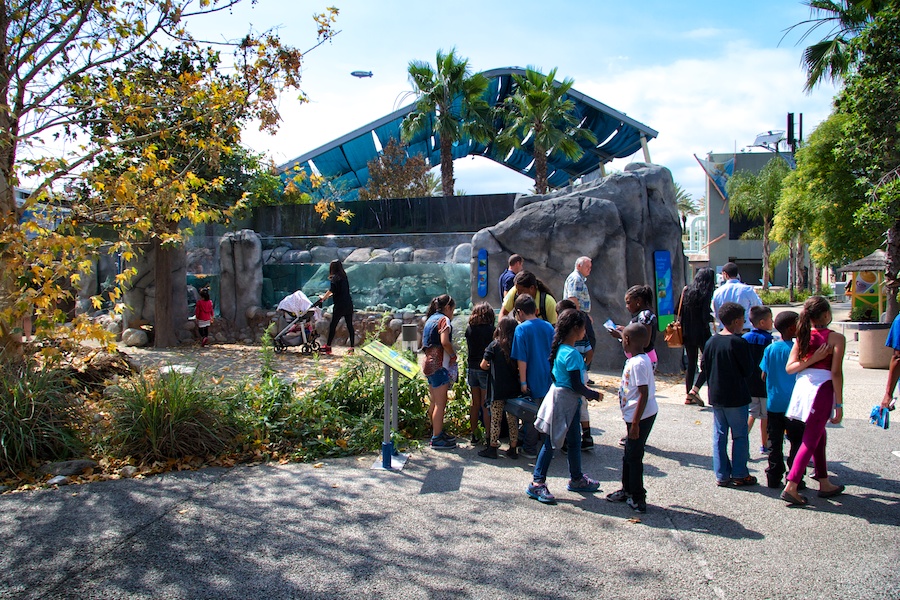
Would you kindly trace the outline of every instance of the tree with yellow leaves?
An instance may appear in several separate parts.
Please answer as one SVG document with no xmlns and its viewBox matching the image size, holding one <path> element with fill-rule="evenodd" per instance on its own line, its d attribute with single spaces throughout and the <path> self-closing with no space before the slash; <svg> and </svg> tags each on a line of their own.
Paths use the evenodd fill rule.
<svg viewBox="0 0 900 600">
<path fill-rule="evenodd" d="M 65 318 L 60 303 L 71 297 L 103 243 L 94 225 L 104 225 L 115 233 L 109 250 L 131 260 L 144 244 L 165 251 L 181 243 L 180 223 L 196 224 L 226 219 L 230 209 L 205 201 L 224 184 L 215 173 L 217 165 L 239 142 L 241 125 L 255 119 L 263 130 L 273 131 L 278 123 L 277 98 L 282 90 L 299 88 L 302 52 L 282 44 L 275 33 L 251 34 L 232 44 L 234 72 L 226 77 L 219 71 L 220 55 L 193 39 L 185 23 L 234 6 L 241 0 L 83 0 L 20 0 L 5 3 L 0 15 L 0 222 L 0 342 L 7 349 L 22 315 L 35 306 L 37 328 L 48 331 Z M 314 17 L 320 39 L 330 39 L 338 9 L 329 8 Z M 84 318 L 76 317 L 71 333 L 110 341 Z M 121 297 L 130 273 L 121 274 L 106 297 L 94 302 L 112 301 L 122 311 Z M 32 195 L 19 207 L 14 191 L 21 178 L 37 182 Z M 39 207 L 56 212 L 51 218 L 21 222 L 22 215 Z M 157 345 L 171 341 L 171 336 L 157 332 Z M 60 141 L 55 152 L 44 151 L 48 143 Z"/>
</svg>

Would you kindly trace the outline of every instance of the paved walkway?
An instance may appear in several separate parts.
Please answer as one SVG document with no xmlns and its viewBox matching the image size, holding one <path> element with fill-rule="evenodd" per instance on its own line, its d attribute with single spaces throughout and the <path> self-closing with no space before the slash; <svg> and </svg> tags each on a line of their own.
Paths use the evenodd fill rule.
<svg viewBox="0 0 900 600">
<path fill-rule="evenodd" d="M 646 464 L 649 512 L 638 521 L 627 506 L 606 502 L 603 495 L 618 488 L 621 449 L 615 442 L 625 430 L 613 398 L 590 405 L 597 447 L 584 455 L 585 470 L 602 481 L 603 494 L 583 496 L 565 491 L 565 459 L 554 459 L 548 484 L 560 502 L 546 507 L 525 496 L 532 460 L 481 460 L 469 446 L 445 453 L 424 449 L 413 454 L 402 472 L 371 471 L 375 455 L 309 464 L 270 465 L 173 473 L 141 480 L 123 480 L 0 496 L 0 597 L 33 598 L 384 598 L 795 598 L 900 598 L 897 570 L 900 553 L 900 424 L 885 432 L 869 425 L 866 416 L 882 391 L 887 372 L 864 370 L 848 359 L 845 423 L 829 429 L 830 470 L 849 487 L 846 495 L 827 501 L 811 495 L 811 507 L 792 510 L 777 498 L 778 490 L 716 488 L 711 470 L 711 410 L 682 405 L 683 386 L 664 377 L 659 388 L 661 412 L 649 441 Z M 244 351 L 218 347 L 170 356 L 183 363 L 198 355 L 203 367 L 253 373 L 251 352 L 244 366 L 217 364 Z M 288 355 L 278 360 L 286 373 L 307 362 Z M 751 472 L 762 478 L 765 460 L 754 452 Z M 158 351 L 143 351 L 142 364 L 164 359 Z"/>
</svg>

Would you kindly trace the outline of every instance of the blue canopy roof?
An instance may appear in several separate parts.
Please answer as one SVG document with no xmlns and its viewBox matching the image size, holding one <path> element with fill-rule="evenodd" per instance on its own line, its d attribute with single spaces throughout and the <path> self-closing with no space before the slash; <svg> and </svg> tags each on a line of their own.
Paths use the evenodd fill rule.
<svg viewBox="0 0 900 600">
<path fill-rule="evenodd" d="M 629 157 L 641 148 L 641 138 L 647 140 L 657 137 L 658 132 L 596 100 L 571 88 L 566 96 L 575 103 L 575 112 L 584 127 L 591 130 L 598 141 L 597 146 L 585 141 L 579 141 L 585 152 L 577 162 L 551 155 L 548 161 L 548 182 L 551 187 L 560 187 L 614 159 Z M 415 110 L 414 102 L 333 141 L 300 156 L 278 167 L 282 173 L 299 167 L 309 173 L 314 165 L 319 174 L 332 181 L 337 181 L 347 200 L 355 197 L 358 189 L 367 185 L 368 179 L 367 163 L 379 155 L 374 139 L 384 148 L 392 138 L 399 140 L 401 123 L 406 116 Z M 485 145 L 466 139 L 453 147 L 454 159 L 475 155 L 484 156 L 531 178 L 535 176 L 531 152 L 533 148 L 527 143 L 523 149 L 500 155 L 492 145 Z M 525 69 L 511 67 L 490 70 L 483 73 L 490 81 L 485 95 L 492 107 L 501 104 L 515 89 L 513 74 L 525 76 Z M 431 126 L 426 126 L 418 136 L 407 143 L 407 154 L 412 155 L 424 155 L 432 166 L 440 163 L 439 143 Z"/>
</svg>

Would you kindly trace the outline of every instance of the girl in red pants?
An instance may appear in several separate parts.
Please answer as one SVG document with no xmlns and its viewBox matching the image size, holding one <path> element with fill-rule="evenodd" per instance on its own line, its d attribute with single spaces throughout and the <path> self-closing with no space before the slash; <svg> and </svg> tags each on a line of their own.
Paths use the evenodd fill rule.
<svg viewBox="0 0 900 600">
<path fill-rule="evenodd" d="M 824 498 L 836 496 L 844 491 L 845 485 L 837 485 L 829 480 L 825 456 L 827 423 L 839 424 L 842 419 L 843 391 L 842 363 L 845 349 L 845 336 L 828 329 L 832 316 L 830 305 L 826 299 L 820 296 L 812 296 L 806 302 L 800 315 L 797 339 L 791 351 L 786 368 L 787 374 L 798 374 L 786 417 L 805 422 L 805 431 L 781 498 L 791 505 L 804 505 L 808 503 L 808 499 L 798 493 L 798 484 L 812 457 L 815 467 L 815 478 L 819 483 L 818 496 Z"/>
</svg>

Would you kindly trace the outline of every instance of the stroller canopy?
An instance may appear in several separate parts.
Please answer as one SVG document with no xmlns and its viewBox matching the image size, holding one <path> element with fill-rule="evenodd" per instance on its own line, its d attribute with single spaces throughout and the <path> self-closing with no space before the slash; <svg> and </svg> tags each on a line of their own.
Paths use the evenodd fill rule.
<svg viewBox="0 0 900 600">
<path fill-rule="evenodd" d="M 286 297 L 278 304 L 277 308 L 281 310 L 287 311 L 299 316 L 307 312 L 313 304 L 306 295 L 300 290 L 298 290 Z"/>
</svg>

